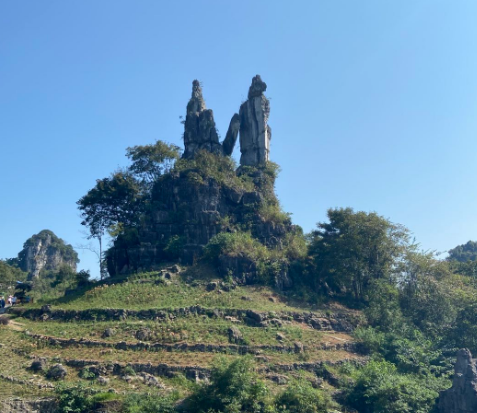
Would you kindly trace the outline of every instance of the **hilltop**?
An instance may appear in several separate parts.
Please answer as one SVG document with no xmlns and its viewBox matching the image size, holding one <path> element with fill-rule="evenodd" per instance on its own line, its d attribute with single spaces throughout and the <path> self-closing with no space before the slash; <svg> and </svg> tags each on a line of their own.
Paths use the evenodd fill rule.
<svg viewBox="0 0 477 413">
<path fill-rule="evenodd" d="M 84 224 L 99 246 L 101 280 L 90 280 L 87 271 L 75 272 L 75 258 L 67 271 L 58 271 L 42 284 L 29 283 L 34 301 L 10 308 L 0 322 L 0 396 L 6 412 L 21 409 L 46 412 L 106 412 L 295 413 L 321 412 L 398 413 L 466 413 L 477 401 L 475 366 L 471 351 L 477 354 L 475 261 L 470 261 L 473 243 L 457 248 L 446 262 L 419 248 L 408 229 L 373 212 L 355 211 L 351 208 L 329 209 L 326 222 L 319 222 L 315 230 L 306 235 L 281 208 L 275 189 L 279 166 L 270 161 L 271 128 L 268 124 L 270 101 L 264 96 L 267 86 L 258 75 L 254 77 L 246 100 L 232 117 L 225 139 L 220 143 L 212 109 L 207 109 L 199 81 L 194 81 L 184 121 L 184 149 L 164 142 L 126 148 L 130 164 L 101 180 L 77 202 Z M 0 268 L 11 279 L 22 271 L 2 262 Z M 239 136 L 241 156 L 239 165 L 230 157 Z M 106 234 L 113 240 L 104 251 Z"/>
</svg>

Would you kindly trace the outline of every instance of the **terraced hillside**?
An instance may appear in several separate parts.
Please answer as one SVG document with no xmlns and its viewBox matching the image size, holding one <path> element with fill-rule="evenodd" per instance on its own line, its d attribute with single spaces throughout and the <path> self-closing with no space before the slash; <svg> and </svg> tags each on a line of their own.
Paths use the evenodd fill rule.
<svg viewBox="0 0 477 413">
<path fill-rule="evenodd" d="M 213 363 L 236 360 L 241 357 L 252 358 L 257 370 L 273 389 L 281 388 L 300 374 L 314 385 L 333 393 L 337 384 L 336 371 L 347 362 L 360 363 L 365 359 L 358 354 L 351 333 L 362 320 L 360 313 L 334 305 L 312 308 L 288 301 L 266 287 L 244 286 L 191 274 L 195 269 L 182 270 L 175 266 L 158 272 L 137 275 L 120 283 L 103 283 L 88 291 L 65 297 L 54 301 L 9 309 L 10 324 L 0 327 L 0 398 L 4 400 L 16 396 L 25 398 L 48 397 L 59 382 L 73 385 L 79 383 L 120 395 L 130 392 L 169 392 L 175 390 L 185 397 L 197 382 L 208 380 Z M 57 380 L 55 374 L 63 377 Z"/>
</svg>

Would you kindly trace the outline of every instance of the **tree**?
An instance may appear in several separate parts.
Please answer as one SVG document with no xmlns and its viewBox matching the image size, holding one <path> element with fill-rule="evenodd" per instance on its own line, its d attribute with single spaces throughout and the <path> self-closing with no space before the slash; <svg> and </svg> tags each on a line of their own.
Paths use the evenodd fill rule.
<svg viewBox="0 0 477 413">
<path fill-rule="evenodd" d="M 9 260 L 5 261 L 0 259 L 0 292 L 5 292 L 4 290 L 10 287 L 12 288 L 16 281 L 22 281 L 26 280 L 27 274 L 23 272 L 17 267 L 8 264 L 7 262 L 12 262 Z"/>
<path fill-rule="evenodd" d="M 453 304 L 453 292 L 451 286 L 445 282 L 451 275 L 448 262 L 436 260 L 432 253 L 424 253 L 413 251 L 408 251 L 401 263 L 399 277 L 401 289 L 401 306 L 403 313 L 411 319 L 415 325 L 432 335 L 439 335 L 455 318 L 457 310 Z"/>
<path fill-rule="evenodd" d="M 143 208 L 140 183 L 127 171 L 119 171 L 114 173 L 109 177 L 96 181 L 96 185 L 84 196 L 77 203 L 83 219 L 81 224 L 89 228 L 89 234 L 88 238 L 94 238 L 98 240 L 100 249 L 99 253 L 100 257 L 100 268 L 101 278 L 103 278 L 105 271 L 103 263 L 102 239 L 106 231 L 115 235 L 120 233 L 125 227 L 135 227 L 139 222 L 139 218 Z"/>
<path fill-rule="evenodd" d="M 373 280 L 382 279 L 392 281 L 396 264 L 410 246 L 408 230 L 402 226 L 391 222 L 375 213 L 355 212 L 350 208 L 328 209 L 329 223 L 317 223 L 317 229 L 310 234 L 310 253 L 313 258 L 314 269 L 313 274 L 315 287 L 329 289 L 333 292 L 352 296 L 356 301 L 366 301 L 368 289 Z"/>
<path fill-rule="evenodd" d="M 252 359 L 248 357 L 244 357 L 228 363 L 223 358 L 219 358 L 215 364 L 211 372 L 210 383 L 205 383 L 199 387 L 197 391 L 192 394 L 188 401 L 190 411 L 202 413 L 211 412 L 237 413 L 240 412 L 259 413 L 264 411 L 264 400 L 268 390 L 265 384 L 254 370 L 254 363 Z"/>
<path fill-rule="evenodd" d="M 448 261 L 457 261 L 463 263 L 470 261 L 477 261 L 477 242 L 473 241 L 469 241 L 465 244 L 459 245 L 449 251 L 449 255 L 447 258 Z"/>
<path fill-rule="evenodd" d="M 155 144 L 149 145 L 140 145 L 127 148 L 126 155 L 132 162 L 129 171 L 139 178 L 146 186 L 149 190 L 153 182 L 154 182 L 163 174 L 171 169 L 177 159 L 179 159 L 182 150 L 177 146 L 172 144 L 168 144 L 159 140 Z"/>
</svg>

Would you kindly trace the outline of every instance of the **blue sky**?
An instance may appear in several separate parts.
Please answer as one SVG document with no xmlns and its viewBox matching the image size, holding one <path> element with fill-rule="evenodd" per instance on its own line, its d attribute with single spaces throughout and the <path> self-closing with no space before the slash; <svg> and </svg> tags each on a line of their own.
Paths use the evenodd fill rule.
<svg viewBox="0 0 477 413">
<path fill-rule="evenodd" d="M 95 185 L 95 180 L 126 164 L 125 147 L 162 140 L 182 145 L 180 115 L 184 116 L 193 78 L 202 81 L 207 106 L 213 109 L 219 131 L 224 137 L 230 118 L 245 98 L 253 75 L 260 74 L 268 85 L 267 96 L 271 97 L 272 159 L 283 167 L 276 188 L 284 209 L 293 213 L 293 220 L 307 231 L 326 218 L 326 208 L 351 206 L 357 210 L 374 211 L 411 229 L 424 249 L 443 251 L 477 237 L 477 2 L 473 0 L 376 0 L 242 1 L 74 0 L 3 0 L 0 4 L 0 258 L 16 256 L 27 238 L 43 229 L 50 229 L 74 246 L 86 243 L 75 202 Z M 94 254 L 80 251 L 80 266 L 97 274 Z"/>
</svg>

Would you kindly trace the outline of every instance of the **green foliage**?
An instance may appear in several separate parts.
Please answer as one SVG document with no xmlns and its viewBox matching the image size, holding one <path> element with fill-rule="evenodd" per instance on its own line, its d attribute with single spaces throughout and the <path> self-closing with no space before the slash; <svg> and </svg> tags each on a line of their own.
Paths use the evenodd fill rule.
<svg viewBox="0 0 477 413">
<path fill-rule="evenodd" d="M 140 145 L 132 147 L 128 147 L 126 151 L 126 155 L 132 162 L 131 166 L 128 168 L 130 172 L 148 185 L 158 179 L 161 175 L 170 171 L 174 165 L 175 162 L 180 158 L 181 150 L 178 146 L 158 140 L 154 144 L 148 145 Z"/>
<path fill-rule="evenodd" d="M 23 272 L 18 268 L 10 265 L 4 260 L 0 260 L 0 286 L 1 284 L 0 290 L 4 289 L 9 286 L 13 286 L 16 281 L 22 281 L 26 280 L 27 274 Z"/>
<path fill-rule="evenodd" d="M 212 370 L 210 383 L 202 384 L 199 388 L 188 400 L 189 410 L 198 413 L 216 412 L 231 413 L 237 413 L 241 412 L 254 413 L 265 412 L 265 400 L 268 393 L 268 390 L 265 384 L 258 376 L 253 368 L 254 362 L 252 358 L 248 357 L 244 357 L 227 364 L 225 359 L 221 358 L 216 362 Z"/>
<path fill-rule="evenodd" d="M 447 343 L 457 348 L 468 348 L 474 355 L 477 354 L 477 326 L 476 322 L 477 318 L 477 302 L 475 302 L 468 306 L 467 306 L 460 310 L 456 317 L 455 323 L 453 324 L 453 328 L 448 331 L 446 339 Z"/>
<path fill-rule="evenodd" d="M 332 406 L 332 402 L 329 396 L 321 390 L 314 389 L 309 382 L 303 379 L 299 379 L 292 382 L 285 391 L 278 395 L 275 401 L 275 404 L 277 412 L 288 413 L 327 413 Z"/>
<path fill-rule="evenodd" d="M 269 221 L 277 223 L 290 224 L 291 222 L 289 213 L 285 213 L 281 208 L 279 202 L 273 199 L 273 200 L 264 201 L 260 206 L 257 212 L 260 217 L 265 221 Z"/>
<path fill-rule="evenodd" d="M 443 330 L 455 319 L 456 313 L 456 309 L 453 303 L 452 293 L 445 280 L 450 276 L 447 263 L 435 260 L 431 254 L 425 254 L 413 252 L 407 254 L 403 263 L 405 270 L 402 274 L 403 283 L 401 293 L 401 307 L 405 315 L 411 318 L 414 324 L 430 334 L 437 336 L 441 335 Z"/>
<path fill-rule="evenodd" d="M 248 232 L 237 231 L 232 233 L 224 232 L 218 234 L 211 239 L 205 248 L 205 257 L 213 262 L 215 262 L 222 255 L 226 255 L 234 257 L 239 256 L 244 256 L 257 263 L 269 257 L 269 253 L 266 247 L 258 241 Z"/>
<path fill-rule="evenodd" d="M 163 395 L 140 394 L 134 393 L 135 394 L 130 394 L 125 398 L 123 408 L 124 413 L 173 413 L 177 411 L 175 407 L 177 400 L 177 394 L 173 393 L 167 396 Z"/>
<path fill-rule="evenodd" d="M 449 251 L 449 255 L 447 259 L 449 261 L 457 261 L 463 263 L 470 261 L 477 261 L 477 241 L 469 241 L 465 244 L 459 245 Z"/>
<path fill-rule="evenodd" d="M 438 390 L 442 388 L 442 382 L 432 377 L 424 378 L 409 374 L 400 374 L 392 363 L 384 361 L 371 361 L 365 366 L 355 371 L 353 377 L 355 381 L 348 389 L 346 393 L 347 403 L 361 413 L 428 413 L 434 404 L 438 394 Z"/>
<path fill-rule="evenodd" d="M 138 181 L 129 172 L 117 171 L 109 177 L 97 181 L 95 187 L 93 188 L 77 202 L 83 220 L 81 224 L 88 227 L 90 232 L 91 237 L 99 238 L 110 228 L 118 228 L 118 226 L 129 227 L 133 227 L 138 224 L 141 211 L 143 210 L 143 200 L 141 196 L 141 187 Z"/>
<path fill-rule="evenodd" d="M 375 213 L 355 212 L 350 208 L 344 209 L 332 209 L 328 210 L 329 223 L 317 223 L 318 229 L 312 232 L 311 236 L 310 253 L 314 260 L 314 282 L 316 289 L 325 283 L 333 292 L 351 296 L 358 301 L 366 301 L 367 292 L 373 280 L 383 279 L 388 280 L 392 278 L 395 265 L 409 245 L 409 239 L 408 230 L 400 225 L 394 224 Z"/>
<path fill-rule="evenodd" d="M 236 174 L 237 166 L 232 158 L 214 154 L 205 150 L 198 151 L 193 159 L 181 159 L 176 162 L 174 169 L 174 173 L 182 173 L 186 175 L 192 183 L 198 184 L 202 184 L 209 178 L 216 180 L 219 185 L 239 190 L 254 190 L 253 182 L 247 179 L 242 179 Z"/>
<path fill-rule="evenodd" d="M 167 255 L 169 259 L 178 259 L 181 255 L 184 249 L 185 241 L 184 237 L 183 237 L 176 235 L 170 238 L 165 248 L 164 247 L 164 251 Z"/>
<path fill-rule="evenodd" d="M 81 383 L 75 386 L 71 386 L 61 383 L 55 387 L 55 392 L 58 403 L 58 413 L 83 413 L 89 411 L 93 408 L 95 402 L 92 396 L 95 394 L 94 390 Z"/>
<path fill-rule="evenodd" d="M 393 331 L 401 326 L 403 322 L 403 317 L 399 301 L 400 297 L 400 292 L 397 286 L 384 280 L 374 280 L 370 286 L 367 297 L 368 305 L 364 310 L 369 323 L 374 326 L 379 326 L 382 331 Z"/>
</svg>

